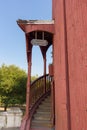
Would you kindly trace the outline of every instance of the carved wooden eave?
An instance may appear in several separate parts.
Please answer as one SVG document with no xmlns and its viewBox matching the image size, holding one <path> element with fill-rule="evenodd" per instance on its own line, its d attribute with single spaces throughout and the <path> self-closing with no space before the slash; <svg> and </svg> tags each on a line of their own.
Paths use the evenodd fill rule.
<svg viewBox="0 0 87 130">
<path fill-rule="evenodd" d="M 21 19 L 17 20 L 17 23 L 20 28 L 25 32 L 26 40 L 27 57 L 28 62 L 29 60 L 28 61 L 29 57 L 29 51 L 32 50 L 31 40 L 34 39 L 35 39 L 35 32 L 37 32 L 37 35 L 38 39 L 42 39 L 42 32 L 44 32 L 44 40 L 47 40 L 48 41 L 48 45 L 46 46 L 39 46 L 41 50 L 43 56 L 44 58 L 44 54 L 45 56 L 47 49 L 48 51 L 49 46 L 52 45 L 53 40 L 54 28 L 54 20 L 19 20 Z"/>
<path fill-rule="evenodd" d="M 19 19 L 18 21 L 17 19 L 17 23 L 22 30 L 26 33 L 29 33 L 33 31 L 38 31 L 36 30 L 41 31 L 46 31 L 52 33 L 54 33 L 54 20 L 23 20 Z"/>
</svg>

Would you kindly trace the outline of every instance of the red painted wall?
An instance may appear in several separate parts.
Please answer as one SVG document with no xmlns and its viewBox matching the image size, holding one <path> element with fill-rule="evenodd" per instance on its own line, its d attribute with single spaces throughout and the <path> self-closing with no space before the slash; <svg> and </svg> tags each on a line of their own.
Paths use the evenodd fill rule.
<svg viewBox="0 0 87 130">
<path fill-rule="evenodd" d="M 53 3 L 54 1 L 53 6 L 54 4 L 53 10 L 54 8 L 53 14 L 54 12 L 53 17 L 54 20 L 55 18 L 55 30 L 53 46 L 54 58 L 53 57 L 54 61 L 54 74 L 55 90 L 55 129 L 58 130 L 68 130 L 68 120 L 67 115 L 68 117 L 67 112 L 67 96 L 66 92 L 67 94 L 66 86 L 67 82 L 66 84 L 66 69 L 65 52 L 65 38 L 64 21 L 64 13 L 63 0 L 54 0 Z"/>
<path fill-rule="evenodd" d="M 66 14 L 67 32 L 67 38 L 68 50 L 69 68 L 69 75 L 70 89 L 70 93 L 71 111 L 71 115 L 72 123 L 71 121 L 72 130 L 86 130 L 87 128 L 87 14 L 87 0 L 75 0 L 71 1 L 67 0 L 66 3 Z"/>
<path fill-rule="evenodd" d="M 55 104 L 56 122 L 56 130 L 87 130 L 87 0 L 71 0 L 73 1 L 67 0 L 54 0 L 53 9 L 54 9 L 53 14 L 54 12 L 53 17 L 55 20 L 55 26 L 54 45 L 54 69 L 55 89 L 55 100 L 56 106 Z M 68 108 L 66 107 L 68 104 Z"/>
</svg>

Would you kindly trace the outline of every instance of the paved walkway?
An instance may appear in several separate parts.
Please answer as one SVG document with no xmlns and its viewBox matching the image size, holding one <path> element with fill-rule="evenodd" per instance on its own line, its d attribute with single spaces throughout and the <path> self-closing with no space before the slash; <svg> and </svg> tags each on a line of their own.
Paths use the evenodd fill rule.
<svg viewBox="0 0 87 130">
<path fill-rule="evenodd" d="M 12 127 L 8 128 L 1 128 L 1 130 L 20 130 L 20 128 L 18 127 Z"/>
</svg>

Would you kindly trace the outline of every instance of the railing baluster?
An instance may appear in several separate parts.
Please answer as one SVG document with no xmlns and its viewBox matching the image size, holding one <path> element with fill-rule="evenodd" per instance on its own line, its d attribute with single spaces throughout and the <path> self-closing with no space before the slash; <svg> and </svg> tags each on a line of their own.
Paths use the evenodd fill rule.
<svg viewBox="0 0 87 130">
<path fill-rule="evenodd" d="M 30 93 L 30 108 L 34 105 L 37 100 L 44 94 L 45 91 L 45 94 L 47 90 L 48 92 L 50 88 L 51 90 L 50 85 L 50 76 L 49 75 L 45 75 L 41 77 L 36 80 L 31 84 Z M 45 84 L 46 82 L 46 87 L 45 89 Z M 45 82 L 45 77 L 46 77 L 46 81 Z M 47 89 L 46 90 L 46 91 L 43 90 Z"/>
</svg>

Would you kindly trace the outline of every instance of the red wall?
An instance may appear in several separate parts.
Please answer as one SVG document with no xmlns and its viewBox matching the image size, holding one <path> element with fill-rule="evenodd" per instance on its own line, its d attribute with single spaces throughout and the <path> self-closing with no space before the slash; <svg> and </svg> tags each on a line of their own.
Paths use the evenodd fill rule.
<svg viewBox="0 0 87 130">
<path fill-rule="evenodd" d="M 55 119 L 56 117 L 55 121 L 55 124 L 56 130 L 68 130 L 68 126 L 67 113 L 67 99 L 66 90 L 67 92 L 66 87 L 66 68 L 65 61 L 66 63 L 65 58 L 65 38 L 64 25 L 64 21 L 63 0 L 56 0 L 58 1 L 54 1 L 54 8 L 55 10 L 53 12 L 55 17 L 53 17 L 55 20 L 55 30 L 53 47 L 54 51 L 53 49 L 54 55 L 54 71 L 55 93 Z"/>
<path fill-rule="evenodd" d="M 54 69 L 55 89 L 55 100 L 56 106 L 55 104 L 56 126 L 56 130 L 87 130 L 87 0 L 54 0 L 53 9 L 53 17 L 55 20 L 55 24 L 54 45 Z"/>
</svg>

